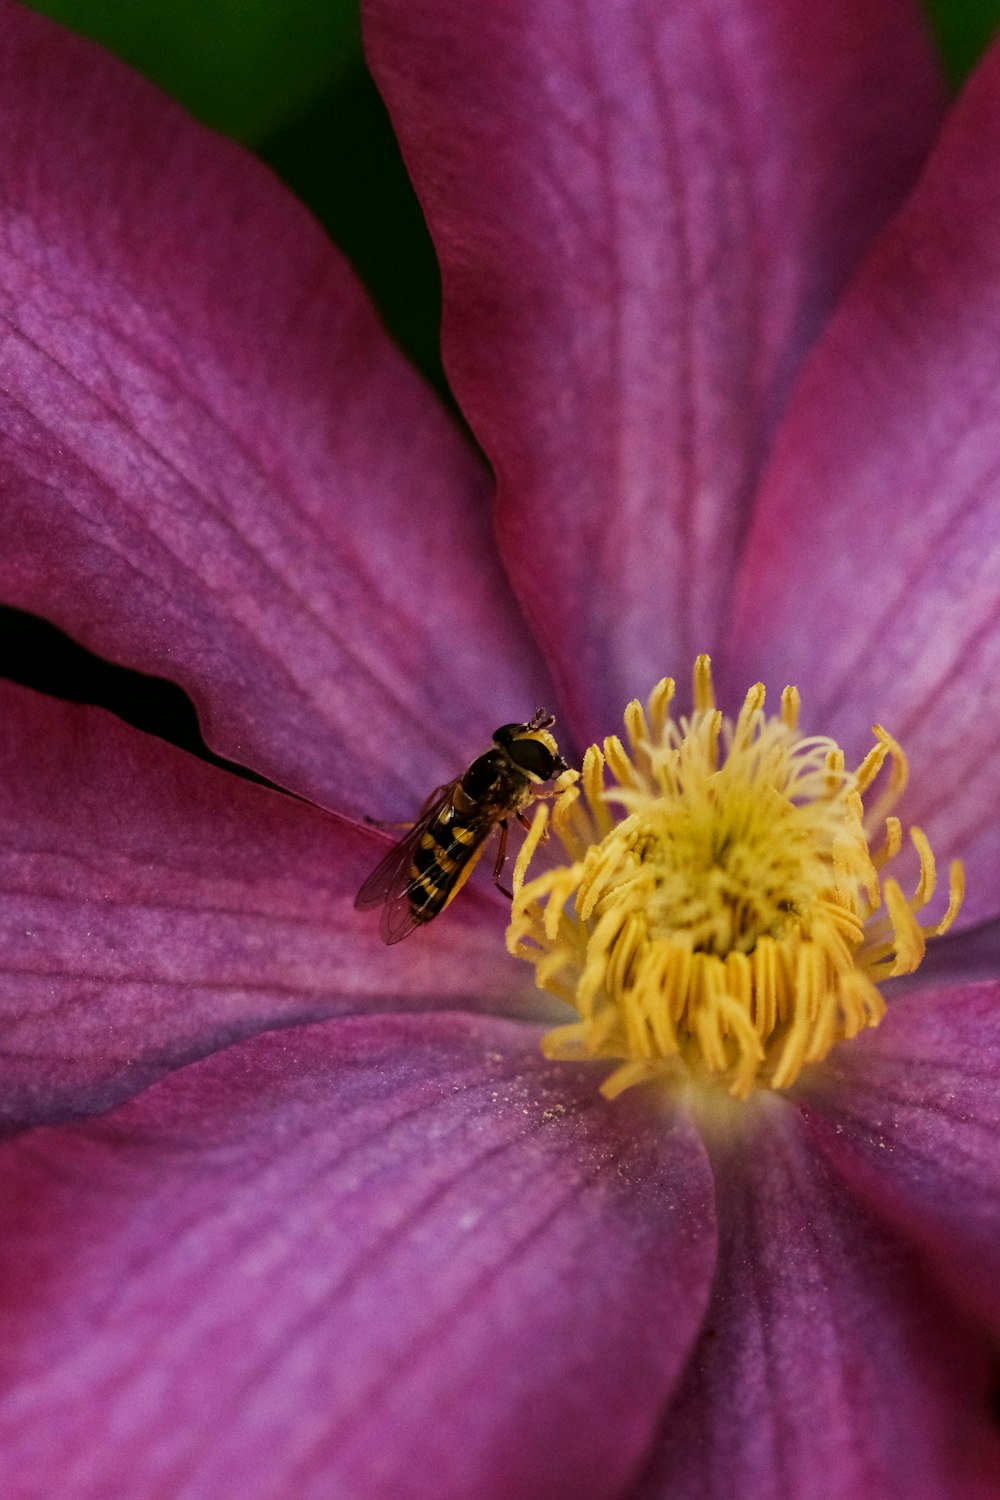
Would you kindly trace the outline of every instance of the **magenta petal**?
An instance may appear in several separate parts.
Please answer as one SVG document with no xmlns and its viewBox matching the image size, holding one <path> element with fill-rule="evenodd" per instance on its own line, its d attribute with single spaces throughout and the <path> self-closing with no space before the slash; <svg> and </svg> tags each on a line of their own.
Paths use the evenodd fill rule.
<svg viewBox="0 0 1000 1500">
<path fill-rule="evenodd" d="M 1000 710 L 1000 393 L 1000 44 L 990 52 L 957 104 L 914 196 L 874 250 L 800 382 L 764 485 L 744 564 L 732 638 L 732 661 L 742 678 L 765 675 L 770 685 L 799 682 L 810 727 L 836 735 L 852 755 L 861 754 L 870 724 L 877 719 L 901 740 L 912 762 L 908 814 L 925 828 L 940 857 L 963 856 L 969 876 L 965 923 L 1000 913 L 1000 760 L 995 751 Z"/>
<path fill-rule="evenodd" d="M 828 1168 L 798 1116 L 783 1100 L 765 1100 L 754 1130 L 716 1167 L 720 1246 L 715 1290 L 701 1339 L 664 1422 L 662 1444 L 645 1482 L 637 1490 L 638 1500 L 882 1500 L 966 1500 L 985 1493 L 983 1486 L 1000 1449 L 988 1426 L 989 1351 L 935 1295 L 914 1256 L 868 1213 Z"/>
<path fill-rule="evenodd" d="M 100 654 L 181 681 L 196 698 L 209 743 L 226 755 L 337 809 L 400 817 L 476 752 L 493 727 L 552 701 L 495 556 L 485 472 L 386 336 L 353 277 L 309 216 L 252 157 L 203 129 L 114 60 L 23 9 L 0 0 L 0 313 L 4 319 L 3 394 L 0 398 L 0 598 L 47 616 Z"/>
<path fill-rule="evenodd" d="M 665 1115 L 653 1121 L 634 1105 L 611 1106 L 596 1092 L 594 1072 L 545 1064 L 532 1029 L 491 1019 L 423 1018 L 346 1022 L 260 1038 L 177 1074 L 101 1121 L 28 1135 L 2 1152 L 7 1207 L 0 1230 L 4 1275 L 0 1471 L 3 1491 L 29 1472 L 41 1493 L 61 1493 L 65 1475 L 86 1476 L 76 1495 L 181 1495 L 192 1500 L 346 1497 L 356 1500 L 520 1500 L 616 1498 L 636 1467 L 705 1307 L 715 1245 L 709 1167 L 690 1124 Z"/>
<path fill-rule="evenodd" d="M 169 1069 L 262 1028 L 362 1010 L 481 1008 L 507 1011 L 533 1004 L 529 971 L 504 953 L 504 903 L 467 891 L 434 928 L 391 950 L 381 944 L 372 914 L 353 911 L 353 895 L 384 847 L 382 840 L 300 802 L 259 788 L 127 727 L 101 711 L 70 706 L 6 684 L 0 688 L 0 1128 L 108 1107 Z"/>
<path fill-rule="evenodd" d="M 753 483 L 793 372 L 868 240 L 910 185 L 937 123 L 942 92 L 914 9 L 895 0 L 845 0 L 804 10 L 797 0 L 623 0 L 520 0 L 483 9 L 461 0 L 366 0 L 366 44 L 438 247 L 445 284 L 444 350 L 453 386 L 500 479 L 500 535 L 509 569 L 579 729 L 590 738 L 617 726 L 624 703 L 669 671 L 686 674 L 694 653 L 716 644 Z"/>
<path fill-rule="evenodd" d="M 923 1248 L 953 1292 L 991 1320 L 1000 1333 L 1000 982 L 941 988 L 895 1001 L 880 1028 L 836 1049 L 807 1082 L 802 1095 L 815 1106 L 814 1129 L 837 1168 L 880 1212 Z"/>
</svg>

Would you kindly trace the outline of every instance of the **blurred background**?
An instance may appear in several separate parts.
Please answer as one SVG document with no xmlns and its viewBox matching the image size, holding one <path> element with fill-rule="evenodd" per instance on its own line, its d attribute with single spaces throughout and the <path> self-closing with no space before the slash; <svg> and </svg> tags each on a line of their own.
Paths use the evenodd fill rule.
<svg viewBox="0 0 1000 1500">
<path fill-rule="evenodd" d="M 30 7 L 103 44 L 186 105 L 194 115 L 257 152 L 312 210 L 360 274 L 394 338 L 447 400 L 437 341 L 441 293 L 434 255 L 385 113 L 364 63 L 357 0 L 32 0 Z M 0 607 L 0 675 L 74 701 L 99 703 L 133 724 L 214 760 L 203 747 L 191 702 L 173 685 L 114 667 L 89 655 L 42 621 Z M 1000 23 L 1000 0 L 922 0 L 948 74 L 957 89 Z"/>
</svg>

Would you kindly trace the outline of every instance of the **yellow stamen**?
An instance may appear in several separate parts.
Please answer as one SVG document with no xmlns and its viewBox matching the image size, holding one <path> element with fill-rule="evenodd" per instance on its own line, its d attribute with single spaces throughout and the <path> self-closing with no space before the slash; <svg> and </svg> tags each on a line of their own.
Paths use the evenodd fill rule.
<svg viewBox="0 0 1000 1500">
<path fill-rule="evenodd" d="M 876 724 L 874 747 L 852 773 L 832 739 L 799 734 L 799 691 L 785 688 L 778 716 L 766 716 L 763 685 L 751 688 L 734 723 L 716 709 L 709 657 L 695 662 L 692 715 L 674 720 L 670 712 L 675 683 L 661 680 L 644 706 L 634 701 L 625 709 L 625 741 L 613 736 L 586 751 L 580 780 L 565 787 L 551 809 L 541 803 L 516 863 L 509 950 L 534 964 L 537 984 L 573 1005 L 579 1020 L 549 1032 L 542 1045 L 550 1058 L 608 1058 L 618 1064 L 602 1086 L 609 1098 L 638 1083 L 665 1077 L 712 1082 L 740 1099 L 756 1087 L 786 1089 L 806 1064 L 821 1059 L 834 1044 L 878 1023 L 886 1010 L 876 982 L 917 968 L 929 938 L 948 930 L 964 895 L 961 866 L 951 865 L 947 911 L 935 924 L 918 920 L 936 890 L 935 860 L 923 831 L 909 830 L 921 870 L 912 896 L 881 873 L 903 850 L 902 827 L 891 811 L 907 783 L 907 761 L 895 739 Z M 550 826 L 570 862 L 529 878 L 529 867 Z"/>
</svg>

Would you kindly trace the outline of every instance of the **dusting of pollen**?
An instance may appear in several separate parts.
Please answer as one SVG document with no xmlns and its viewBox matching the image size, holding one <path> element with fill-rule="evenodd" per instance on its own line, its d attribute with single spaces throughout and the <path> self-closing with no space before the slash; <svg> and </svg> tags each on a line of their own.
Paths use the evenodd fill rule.
<svg viewBox="0 0 1000 1500">
<path fill-rule="evenodd" d="M 876 724 L 873 747 L 853 771 L 834 740 L 798 732 L 798 690 L 785 688 L 778 714 L 766 715 L 764 685 L 751 688 L 734 723 L 715 707 L 709 657 L 695 662 L 691 717 L 671 718 L 674 681 L 663 679 L 644 707 L 634 700 L 625 711 L 625 742 L 615 735 L 587 751 L 579 780 L 563 787 L 552 809 L 540 804 L 515 869 L 508 949 L 534 965 L 537 985 L 571 1004 L 578 1018 L 549 1032 L 542 1046 L 551 1059 L 608 1059 L 618 1063 L 602 1085 L 608 1097 L 653 1078 L 714 1086 L 740 1099 L 756 1088 L 782 1090 L 837 1042 L 878 1024 L 886 1010 L 878 982 L 917 969 L 928 938 L 946 931 L 958 912 L 964 891 L 961 865 L 951 866 L 947 911 L 932 925 L 918 919 L 935 891 L 935 863 L 928 841 L 917 826 L 908 831 L 920 868 L 911 895 L 886 871 L 903 849 L 903 829 L 892 811 L 906 784 L 908 764 L 897 742 Z M 551 829 L 569 861 L 528 878 L 531 860 Z"/>
</svg>

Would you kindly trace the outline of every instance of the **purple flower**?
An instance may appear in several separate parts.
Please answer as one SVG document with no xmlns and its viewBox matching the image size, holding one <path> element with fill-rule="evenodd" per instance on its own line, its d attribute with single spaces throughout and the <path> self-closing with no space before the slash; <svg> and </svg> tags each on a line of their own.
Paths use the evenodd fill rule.
<svg viewBox="0 0 1000 1500">
<path fill-rule="evenodd" d="M 102 656 L 175 679 L 194 697 L 212 747 L 328 810 L 240 781 L 94 711 L 3 686 L 0 918 L 5 1210 L 0 1226 L 0 1489 L 12 1497 L 634 1500 L 952 1500 L 999 1494 L 989 1340 L 1000 1328 L 1000 1083 L 997 457 L 1000 441 L 1000 51 L 991 53 L 941 129 L 941 92 L 915 15 L 903 0 L 511 1 L 369 0 L 367 44 L 439 249 L 445 288 L 444 351 L 457 396 L 497 475 L 495 542 L 488 476 L 384 335 L 354 280 L 301 209 L 258 167 L 94 49 L 0 0 L 0 599 L 49 618 Z M 360 815 L 405 816 L 479 752 L 494 726 L 550 706 L 568 756 L 617 727 L 625 703 L 711 650 L 719 700 L 732 715 L 754 681 L 800 685 L 804 731 L 833 736 L 856 766 L 878 720 L 906 747 L 912 775 L 900 811 L 967 872 L 959 928 L 893 993 L 883 1022 L 802 1071 L 792 1091 L 758 1088 L 716 1128 L 682 1094 L 637 1086 L 606 1100 L 607 1064 L 546 1060 L 539 1045 L 551 1022 L 529 968 L 504 951 L 505 904 L 475 881 L 434 926 L 387 950 L 352 896 L 385 846 Z"/>
</svg>

